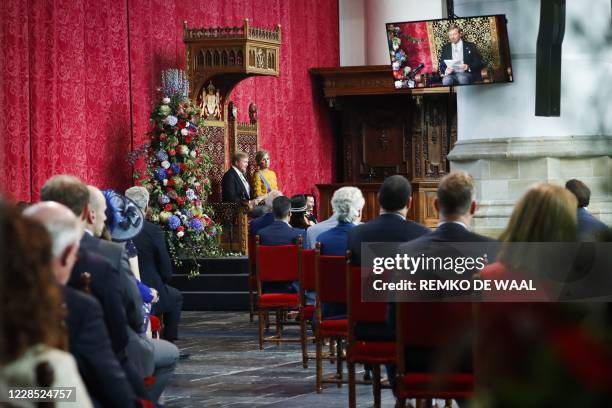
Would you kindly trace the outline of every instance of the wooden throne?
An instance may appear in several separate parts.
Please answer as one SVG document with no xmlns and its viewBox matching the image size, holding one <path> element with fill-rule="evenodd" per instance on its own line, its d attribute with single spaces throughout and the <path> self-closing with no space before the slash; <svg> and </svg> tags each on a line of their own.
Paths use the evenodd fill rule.
<svg viewBox="0 0 612 408">
<path fill-rule="evenodd" d="M 249 177 L 255 169 L 254 157 L 259 145 L 258 141 L 257 108 L 253 102 L 249 104 L 249 122 L 243 123 L 237 121 L 237 107 L 229 98 L 232 90 L 242 80 L 252 76 L 279 76 L 279 68 L 281 33 L 280 24 L 273 30 L 249 26 L 249 20 L 245 19 L 242 26 L 227 27 L 191 28 L 184 22 L 183 38 L 186 48 L 187 73 L 190 84 L 190 97 L 200 107 L 205 118 L 204 127 L 204 134 L 206 138 L 205 148 L 212 162 L 212 169 L 209 175 L 212 188 L 210 202 L 215 212 L 215 220 L 223 226 L 223 232 L 220 237 L 221 246 L 225 249 L 246 254 L 248 233 L 247 220 L 247 210 L 237 203 L 221 203 L 221 178 L 231 165 L 230 160 L 233 153 L 238 150 L 246 152 L 250 158 Z"/>
</svg>

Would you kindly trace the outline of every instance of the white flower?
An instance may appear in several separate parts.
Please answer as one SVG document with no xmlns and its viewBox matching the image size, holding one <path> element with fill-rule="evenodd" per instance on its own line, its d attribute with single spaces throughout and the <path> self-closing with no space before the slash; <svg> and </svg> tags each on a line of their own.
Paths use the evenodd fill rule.
<svg viewBox="0 0 612 408">
<path fill-rule="evenodd" d="M 161 162 L 161 166 L 165 169 L 167 169 L 171 166 L 169 162 L 170 161 L 165 160 Z"/>
<path fill-rule="evenodd" d="M 182 155 L 187 155 L 189 154 L 189 150 L 188 146 L 184 145 L 180 145 L 178 148 L 179 153 L 184 154 Z"/>
<path fill-rule="evenodd" d="M 181 214 L 180 217 L 182 222 L 185 223 L 187 219 L 187 216 L 183 214 Z"/>
<path fill-rule="evenodd" d="M 191 123 L 190 122 L 186 122 L 186 128 L 190 127 L 191 125 Z"/>
<path fill-rule="evenodd" d="M 403 81 L 399 80 L 397 81 L 395 81 L 395 88 L 398 89 L 402 88 L 403 86 Z"/>
<path fill-rule="evenodd" d="M 189 132 L 186 128 L 182 128 L 184 129 L 181 129 L 181 135 L 186 136 L 190 133 Z"/>
<path fill-rule="evenodd" d="M 194 150 L 193 149 L 190 153 L 190 156 L 193 158 L 195 158 L 197 155 L 196 151 Z"/>
<path fill-rule="evenodd" d="M 163 185 L 166 186 L 168 182 L 168 179 L 164 179 L 162 182 Z"/>
<path fill-rule="evenodd" d="M 196 183 L 196 178 L 192 176 L 192 177 L 189 178 L 188 181 L 189 184 L 193 184 Z"/>
<path fill-rule="evenodd" d="M 171 98 L 165 97 L 162 99 L 162 103 L 165 104 L 169 104 L 171 100 L 169 99 Z"/>
<path fill-rule="evenodd" d="M 179 231 L 178 233 L 177 231 L 177 236 L 178 238 L 182 238 L 184 235 L 184 231 Z"/>
</svg>

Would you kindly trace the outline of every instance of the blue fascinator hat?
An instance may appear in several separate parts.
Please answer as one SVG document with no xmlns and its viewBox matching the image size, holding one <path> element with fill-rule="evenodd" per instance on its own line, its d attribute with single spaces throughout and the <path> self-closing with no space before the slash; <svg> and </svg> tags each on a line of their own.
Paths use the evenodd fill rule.
<svg viewBox="0 0 612 408">
<path fill-rule="evenodd" d="M 130 199 L 110 189 L 101 191 L 106 199 L 107 208 L 106 213 L 107 219 L 106 223 L 108 228 L 111 233 L 112 239 L 116 241 L 125 241 L 133 238 L 143 229 L 144 217 L 142 212 L 138 206 Z"/>
</svg>

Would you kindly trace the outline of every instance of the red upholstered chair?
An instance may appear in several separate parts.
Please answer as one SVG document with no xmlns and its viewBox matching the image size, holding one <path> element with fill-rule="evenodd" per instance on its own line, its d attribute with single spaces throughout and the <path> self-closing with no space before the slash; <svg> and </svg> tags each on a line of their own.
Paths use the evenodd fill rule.
<svg viewBox="0 0 612 408">
<path fill-rule="evenodd" d="M 472 398 L 474 390 L 474 378 L 472 349 L 474 342 L 474 319 L 472 305 L 468 303 L 444 303 L 438 302 L 414 303 L 396 303 L 396 332 L 397 390 L 398 406 L 404 406 L 406 398 L 423 398 L 427 399 L 440 398 L 447 400 L 446 405 L 450 407 L 450 400 L 456 398 L 465 399 Z M 431 359 L 424 364 L 431 364 L 429 369 L 417 369 L 409 366 L 411 356 L 423 356 L 425 352 Z M 457 369 L 460 365 L 465 368 Z"/>
<path fill-rule="evenodd" d="M 156 316 L 151 314 L 150 316 L 149 314 L 149 320 L 151 328 L 152 337 L 155 338 L 160 338 L 162 327 L 161 320 Z"/>
<path fill-rule="evenodd" d="M 263 350 L 263 343 L 267 341 L 279 342 L 297 342 L 301 339 L 282 338 L 281 327 L 281 317 L 289 309 L 297 310 L 300 304 L 299 293 L 262 293 L 263 282 L 287 282 L 298 281 L 298 245 L 265 246 L 259 244 L 259 236 L 255 237 L 257 277 L 257 285 L 258 297 L 257 302 L 259 330 L 259 348 Z M 276 311 L 276 335 L 264 339 L 264 326 L 265 314 L 270 311 Z"/>
<path fill-rule="evenodd" d="M 374 402 L 375 407 L 381 407 L 381 383 L 380 364 L 395 364 L 396 356 L 396 346 L 395 341 L 373 340 L 365 340 L 356 338 L 356 329 L 368 326 L 373 330 L 380 331 L 385 329 L 387 317 L 387 304 L 383 302 L 362 302 L 361 297 L 361 267 L 352 265 L 348 262 L 347 267 L 347 286 L 348 296 L 347 303 L 348 321 L 347 362 L 349 382 L 349 406 L 352 408 L 356 406 L 355 380 L 355 364 L 360 363 L 372 365 Z M 348 253 L 346 259 L 351 259 Z"/>
<path fill-rule="evenodd" d="M 255 293 L 257 285 L 255 270 L 256 263 L 255 244 L 255 237 L 250 235 L 248 237 L 248 265 L 249 275 L 248 279 L 249 301 L 249 316 L 250 322 L 253 322 L 255 311 Z"/>
<path fill-rule="evenodd" d="M 315 272 L 315 250 L 311 249 L 306 249 L 300 248 L 299 253 L 299 271 L 300 293 L 300 328 L 302 348 L 303 367 L 308 369 L 308 342 L 314 339 L 314 337 L 307 337 L 308 322 L 312 321 L 314 314 L 315 307 L 312 305 L 306 305 L 306 300 L 305 291 L 316 291 Z"/>
<path fill-rule="evenodd" d="M 316 250 L 315 272 L 316 288 L 316 305 L 315 310 L 317 321 L 315 328 L 316 346 L 316 393 L 322 392 L 322 383 L 335 383 L 340 387 L 344 382 L 342 372 L 342 341 L 347 339 L 348 331 L 348 321 L 344 319 L 322 319 L 322 303 L 334 303 L 345 304 L 347 296 L 346 285 L 346 258 L 342 256 L 320 256 L 320 243 L 317 243 Z M 322 350 L 324 338 L 335 339 L 337 343 L 336 368 L 336 374 L 332 377 L 324 377 L 322 367 L 323 354 Z"/>
</svg>

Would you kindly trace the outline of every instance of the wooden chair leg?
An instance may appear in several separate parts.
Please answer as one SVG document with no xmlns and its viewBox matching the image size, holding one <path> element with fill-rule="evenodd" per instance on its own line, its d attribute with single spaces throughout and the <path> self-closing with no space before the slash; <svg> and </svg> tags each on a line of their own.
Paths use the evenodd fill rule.
<svg viewBox="0 0 612 408">
<path fill-rule="evenodd" d="M 374 406 L 377 408 L 381 408 L 381 373 L 379 364 L 374 364 L 372 367 L 373 382 L 373 386 Z"/>
<path fill-rule="evenodd" d="M 300 321 L 300 337 L 302 352 L 302 356 L 303 368 L 308 368 L 308 347 L 307 343 L 308 339 L 307 333 L 306 320 L 302 314 Z"/>
<path fill-rule="evenodd" d="M 259 350 L 263 350 L 264 327 L 265 314 L 263 311 L 259 310 L 258 313 L 258 318 L 259 346 Z"/>
<path fill-rule="evenodd" d="M 254 313 L 255 315 L 254 308 L 254 297 L 252 288 L 250 284 L 249 285 L 249 308 L 250 322 L 252 323 L 254 319 Z"/>
<path fill-rule="evenodd" d="M 281 310 L 277 310 L 276 313 L 276 333 L 277 339 L 279 339 L 281 338 L 282 327 L 281 324 L 282 312 Z M 280 341 L 278 340 L 276 342 L 277 347 L 278 346 L 280 346 Z"/>
<path fill-rule="evenodd" d="M 348 381 L 349 391 L 348 395 L 349 399 L 349 408 L 356 408 L 356 383 L 355 363 L 347 362 L 348 376 Z"/>
<path fill-rule="evenodd" d="M 334 344 L 335 339 L 333 338 L 329 338 L 329 360 L 331 364 L 334 364 L 335 361 L 334 356 L 335 355 Z"/>
<path fill-rule="evenodd" d="M 445 408 L 452 408 L 452 399 L 449 398 L 445 400 Z"/>
<path fill-rule="evenodd" d="M 316 368 L 316 392 L 321 394 L 322 390 L 322 347 L 323 345 L 321 336 L 316 335 L 316 354 L 315 358 Z"/>
<path fill-rule="evenodd" d="M 336 344 L 336 377 L 339 381 L 343 379 L 342 355 L 342 339 L 338 337 Z M 342 383 L 338 381 L 337 385 L 338 389 L 342 387 Z"/>
</svg>

